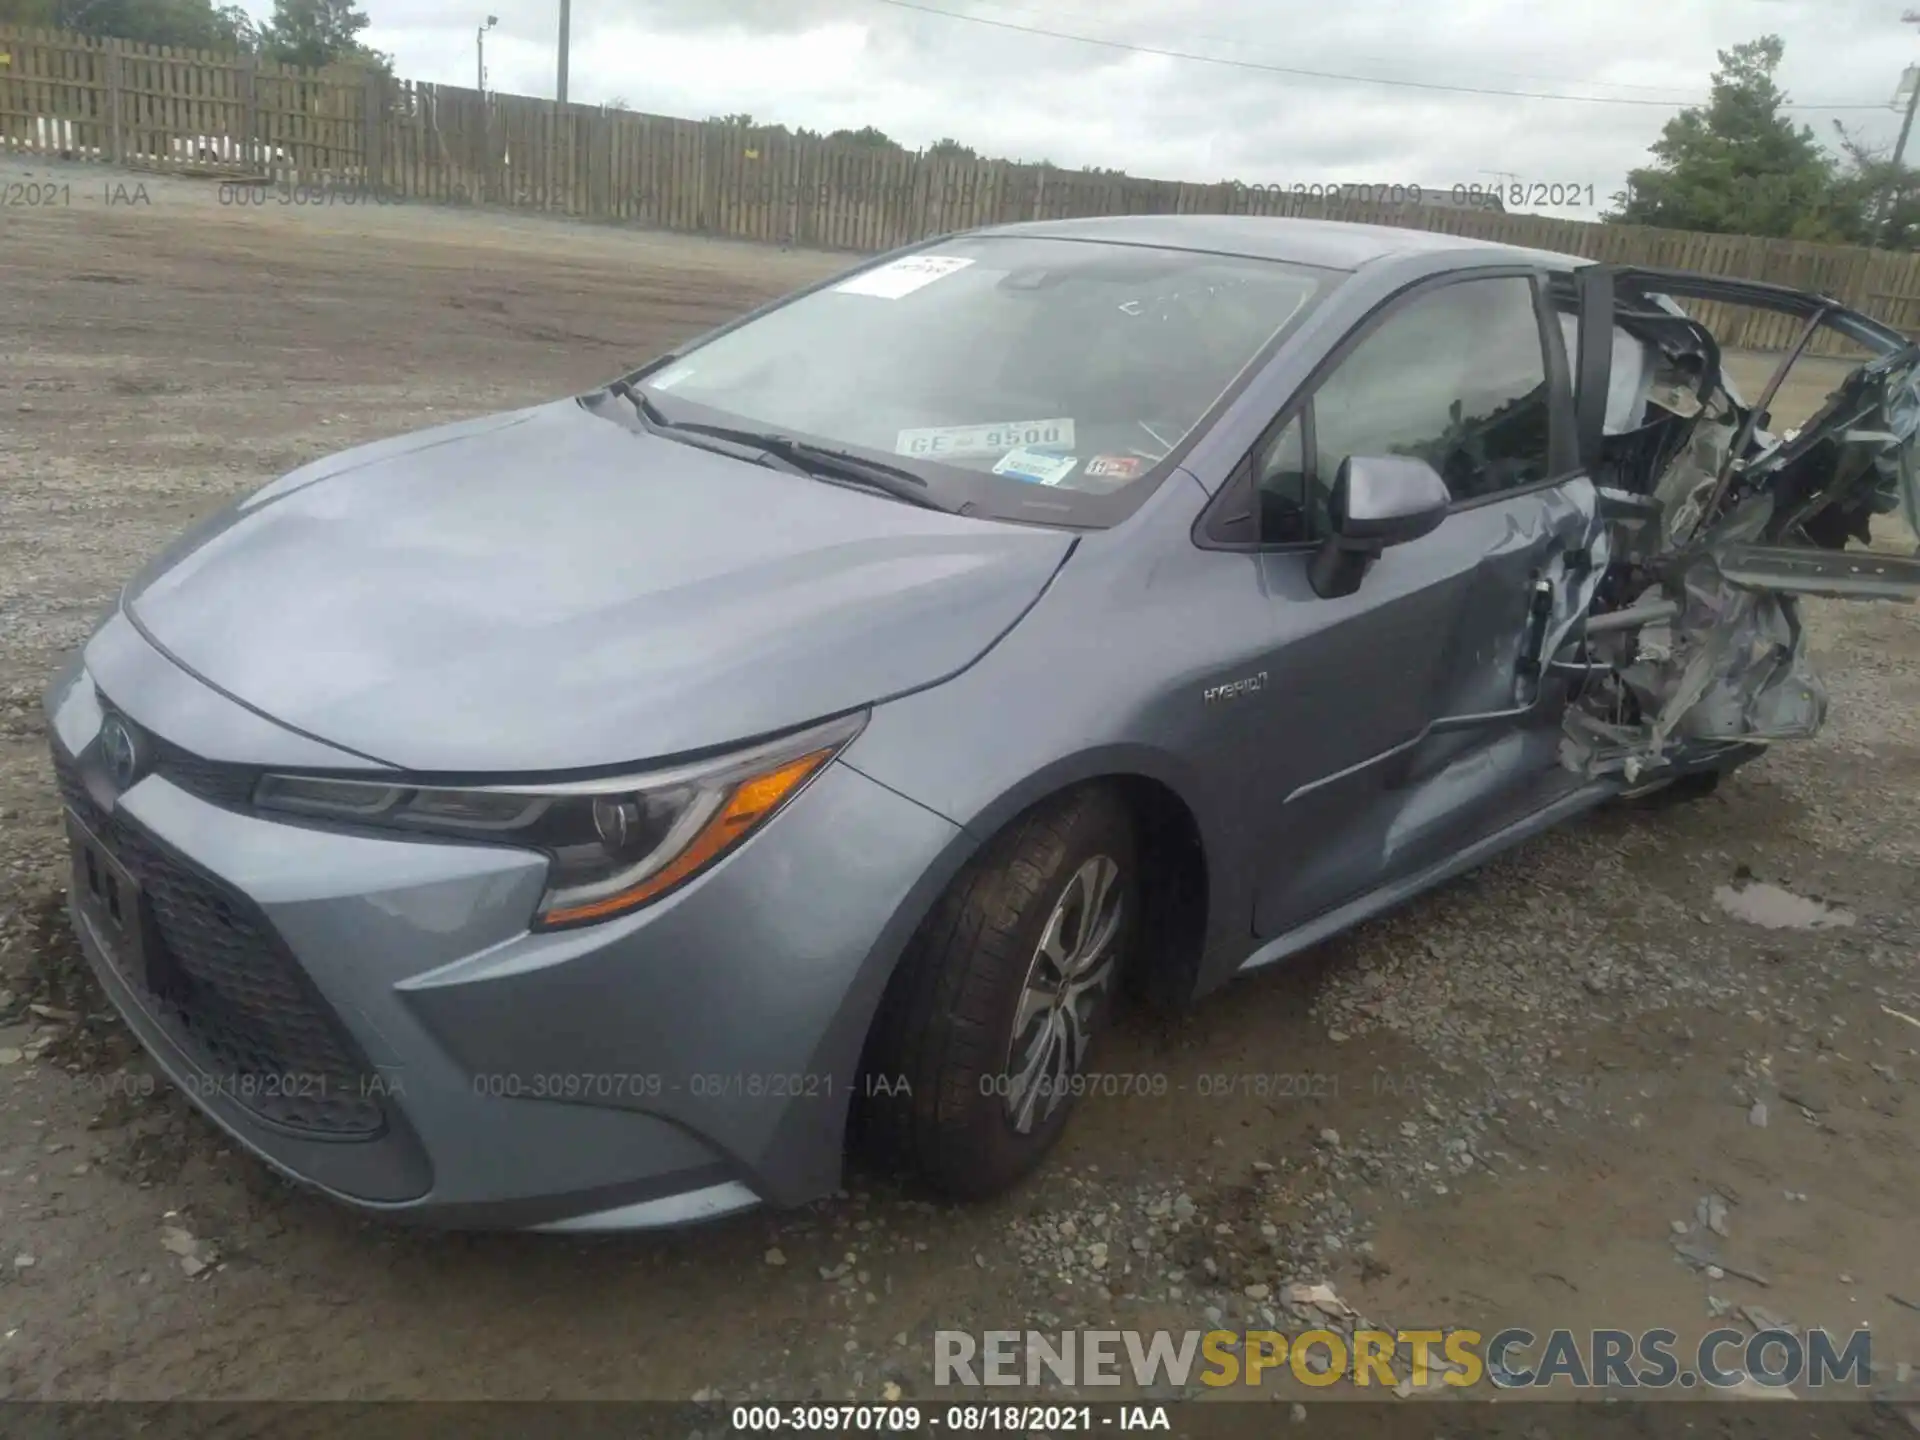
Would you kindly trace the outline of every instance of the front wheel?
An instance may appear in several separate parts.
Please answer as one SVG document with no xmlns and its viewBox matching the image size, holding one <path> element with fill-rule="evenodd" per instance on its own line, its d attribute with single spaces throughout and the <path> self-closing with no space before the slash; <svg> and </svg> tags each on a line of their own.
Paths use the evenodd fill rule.
<svg viewBox="0 0 1920 1440">
<path fill-rule="evenodd" d="M 1065 1126 L 1128 955 L 1139 909 L 1135 846 L 1130 816 L 1113 792 L 1094 786 L 1043 803 L 1014 821 L 960 873 L 916 933 L 883 1001 L 868 1047 L 863 1134 L 888 1157 L 951 1196 L 975 1198 L 1001 1192 L 1035 1168 Z"/>
</svg>

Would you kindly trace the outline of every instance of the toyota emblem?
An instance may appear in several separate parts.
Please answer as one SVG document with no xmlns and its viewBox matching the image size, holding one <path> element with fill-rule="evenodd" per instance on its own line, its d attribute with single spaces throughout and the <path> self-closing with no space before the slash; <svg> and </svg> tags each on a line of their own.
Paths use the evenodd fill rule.
<svg viewBox="0 0 1920 1440">
<path fill-rule="evenodd" d="M 132 727 L 118 715 L 108 715 L 103 722 L 98 737 L 100 755 L 107 774 L 117 790 L 126 790 L 139 778 L 144 760 L 142 745 Z"/>
</svg>

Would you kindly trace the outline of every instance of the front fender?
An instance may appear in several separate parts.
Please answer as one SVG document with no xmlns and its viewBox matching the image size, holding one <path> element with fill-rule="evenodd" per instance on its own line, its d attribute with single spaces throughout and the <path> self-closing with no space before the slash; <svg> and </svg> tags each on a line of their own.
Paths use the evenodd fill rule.
<svg viewBox="0 0 1920 1440">
<path fill-rule="evenodd" d="M 1229 857 L 1245 854 L 1233 811 L 1177 752 L 1140 741 L 1116 738 L 1044 757 L 1037 746 L 993 744 L 994 723 L 968 717 L 954 695 L 941 702 L 946 687 L 880 708 L 841 762 L 961 827 L 941 862 L 942 887 L 989 841 L 1035 804 L 1089 782 L 1120 780 L 1148 780 L 1170 794 L 1191 817 L 1206 864 L 1208 902 L 1203 953 L 1247 943 L 1252 905 L 1251 874 Z M 923 898 L 930 909 L 939 887 Z"/>
</svg>

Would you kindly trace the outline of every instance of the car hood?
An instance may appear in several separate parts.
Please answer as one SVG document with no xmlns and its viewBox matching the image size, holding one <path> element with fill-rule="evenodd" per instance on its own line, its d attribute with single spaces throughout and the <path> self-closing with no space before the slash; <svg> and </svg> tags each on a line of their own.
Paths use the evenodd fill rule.
<svg viewBox="0 0 1920 1440">
<path fill-rule="evenodd" d="M 570 400 L 361 447 L 290 473 L 185 535 L 129 586 L 122 604 L 149 640 L 203 680 L 283 724 L 385 764 L 427 772 L 529 772 L 624 765 L 743 741 L 935 683 L 969 666 L 1022 616 L 1072 549 L 1070 534 L 944 514 L 724 456 L 637 431 Z"/>
</svg>

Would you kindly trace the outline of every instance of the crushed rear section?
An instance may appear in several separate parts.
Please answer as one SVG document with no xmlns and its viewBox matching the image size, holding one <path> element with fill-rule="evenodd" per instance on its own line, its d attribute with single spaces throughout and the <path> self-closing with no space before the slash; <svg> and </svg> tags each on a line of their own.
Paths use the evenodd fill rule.
<svg viewBox="0 0 1920 1440">
<path fill-rule="evenodd" d="M 1905 336 L 1823 297 L 1778 287 L 1667 272 L 1595 266 L 1568 276 L 1556 296 L 1575 380 L 1582 457 L 1598 486 L 1605 527 L 1604 570 L 1584 622 L 1552 658 L 1555 671 L 1575 684 L 1561 753 L 1567 766 L 1590 777 L 1619 775 L 1632 785 L 1712 764 L 1717 756 L 1760 742 L 1811 737 L 1826 718 L 1826 691 L 1809 663 L 1798 601 L 1804 595 L 1911 602 L 1920 596 L 1920 559 L 1869 549 L 1875 517 L 1897 513 L 1918 533 L 1914 445 L 1920 428 L 1920 350 Z M 1679 302 L 1692 298 L 1787 313 L 1801 321 L 1794 344 L 1755 401 L 1746 403 L 1723 372 L 1720 344 Z M 1775 435 L 1767 412 L 1787 374 L 1823 331 L 1868 354 L 1806 425 Z"/>
</svg>

